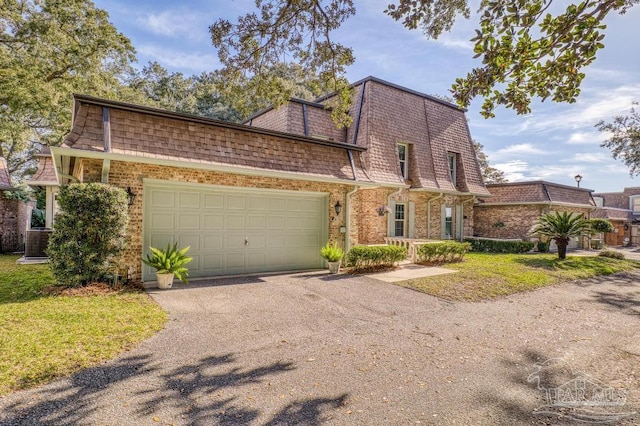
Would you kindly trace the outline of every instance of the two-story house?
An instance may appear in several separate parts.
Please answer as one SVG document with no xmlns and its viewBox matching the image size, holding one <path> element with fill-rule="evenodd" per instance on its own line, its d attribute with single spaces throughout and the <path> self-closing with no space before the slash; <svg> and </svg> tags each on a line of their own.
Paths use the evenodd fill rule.
<svg viewBox="0 0 640 426">
<path fill-rule="evenodd" d="M 196 277 L 319 268 L 323 266 L 318 250 L 329 240 L 348 248 L 354 245 L 383 243 L 386 236 L 427 239 L 459 238 L 473 233 L 473 206 L 476 198 L 489 195 L 482 181 L 463 109 L 442 100 L 371 77 L 354 83 L 353 123 L 348 129 L 335 129 L 325 105 L 330 96 L 313 102 L 294 100 L 282 107 L 260 112 L 244 125 L 197 117 L 153 108 L 78 95 L 74 97 L 73 126 L 62 146 L 50 148 L 58 184 L 73 182 L 102 182 L 119 186 L 130 193 L 128 242 L 122 265 L 133 280 L 154 281 L 154 275 L 140 260 L 150 246 L 162 246 L 177 240 L 181 246 L 191 246 L 190 275 Z"/>
</svg>

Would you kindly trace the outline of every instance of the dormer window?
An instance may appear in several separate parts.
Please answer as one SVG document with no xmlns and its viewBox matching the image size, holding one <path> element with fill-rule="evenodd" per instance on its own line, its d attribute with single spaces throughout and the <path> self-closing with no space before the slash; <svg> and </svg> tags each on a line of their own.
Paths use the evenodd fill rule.
<svg viewBox="0 0 640 426">
<path fill-rule="evenodd" d="M 448 166 L 450 174 L 451 180 L 454 186 L 457 185 L 456 174 L 457 176 L 457 171 L 456 167 L 457 163 L 457 154 L 455 153 L 449 152 L 448 155 Z"/>
<path fill-rule="evenodd" d="M 408 144 L 397 144 L 397 148 L 400 167 L 401 172 L 403 179 L 408 179 Z"/>
</svg>

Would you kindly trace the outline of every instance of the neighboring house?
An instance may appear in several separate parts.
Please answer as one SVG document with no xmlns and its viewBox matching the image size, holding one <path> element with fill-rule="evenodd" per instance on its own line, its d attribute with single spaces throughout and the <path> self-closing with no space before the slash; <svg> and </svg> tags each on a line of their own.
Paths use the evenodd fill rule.
<svg viewBox="0 0 640 426">
<path fill-rule="evenodd" d="M 527 240 L 532 239 L 530 232 L 542 214 L 558 211 L 564 211 L 583 214 L 585 218 L 590 218 L 595 209 L 595 203 L 592 197 L 592 190 L 564 185 L 543 181 L 530 181 L 495 184 L 488 184 L 487 188 L 492 195 L 491 199 L 481 199 L 474 209 L 474 235 L 479 237 L 500 238 L 509 238 Z M 582 246 L 582 242 L 575 239 L 570 243 L 570 247 Z"/>
<path fill-rule="evenodd" d="M 62 147 L 50 148 L 59 185 L 71 182 L 108 182 L 133 193 L 127 247 L 122 264 L 133 280 L 154 281 L 152 271 L 142 265 L 141 258 L 150 246 L 163 246 L 172 241 L 191 246 L 191 277 L 318 268 L 323 266 L 318 250 L 327 241 L 337 241 L 347 248 L 356 244 L 383 243 L 386 236 L 414 238 L 460 238 L 473 232 L 474 200 L 490 196 L 482 181 L 463 109 L 447 102 L 370 77 L 354 84 L 353 124 L 346 130 L 335 130 L 322 98 L 316 103 L 293 100 L 289 104 L 257 114 L 247 126 L 80 95 L 74 97 L 73 126 Z M 377 210 L 387 205 L 390 214 L 379 217 Z"/>
<path fill-rule="evenodd" d="M 598 193 L 594 193 L 593 197 L 598 208 L 595 216 L 609 219 L 614 225 L 617 231 L 606 235 L 605 243 L 612 245 L 620 245 L 627 244 L 636 245 L 640 244 L 640 239 L 638 229 L 638 224 L 640 221 L 640 187 L 624 188 L 623 192 Z"/>
<path fill-rule="evenodd" d="M 13 187 L 9 175 L 6 160 L 0 156 L 0 253 L 18 251 L 22 250 L 24 242 L 24 231 L 30 219 L 31 209 L 30 205 L 19 200 L 9 198 L 5 192 L 10 192 L 17 189 Z"/>
</svg>

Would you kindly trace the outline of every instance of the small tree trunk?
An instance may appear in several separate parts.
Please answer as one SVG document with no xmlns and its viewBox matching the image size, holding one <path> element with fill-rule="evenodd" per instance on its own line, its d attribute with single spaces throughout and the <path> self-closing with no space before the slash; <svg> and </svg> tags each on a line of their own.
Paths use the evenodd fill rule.
<svg viewBox="0 0 640 426">
<path fill-rule="evenodd" d="M 556 243 L 558 250 L 558 255 L 559 259 L 563 260 L 566 259 L 566 255 L 567 247 L 569 240 L 569 238 L 563 237 L 559 238 L 555 238 Z"/>
</svg>

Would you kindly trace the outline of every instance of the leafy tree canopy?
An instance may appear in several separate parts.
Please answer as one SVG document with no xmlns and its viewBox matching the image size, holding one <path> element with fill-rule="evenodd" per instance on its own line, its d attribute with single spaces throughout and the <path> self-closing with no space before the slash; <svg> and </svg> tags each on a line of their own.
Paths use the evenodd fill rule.
<svg viewBox="0 0 640 426">
<path fill-rule="evenodd" d="M 630 175 L 640 175 L 640 114 L 632 107 L 630 114 L 626 116 L 615 116 L 612 122 L 606 123 L 602 120 L 595 126 L 602 132 L 610 134 L 610 138 L 600 145 L 611 150 L 613 158 L 622 160 L 625 165 L 629 167 Z"/>
<path fill-rule="evenodd" d="M 466 76 L 456 79 L 451 91 L 458 104 L 465 107 L 477 96 L 483 97 L 482 116 L 492 117 L 496 108 L 501 105 L 523 114 L 530 112 L 530 101 L 534 97 L 562 102 L 575 102 L 584 76 L 583 68 L 594 61 L 597 51 L 604 47 L 604 19 L 611 12 L 624 13 L 640 0 L 590 0 L 555 3 L 551 0 L 481 0 L 478 12 L 480 23 L 473 40 L 476 57 L 481 59 L 481 65 L 472 69 Z M 291 93 L 273 76 L 262 76 L 265 70 L 279 63 L 298 62 L 305 71 L 315 73 L 325 87 L 340 94 L 333 106 L 334 119 L 338 125 L 349 125 L 347 113 L 351 98 L 344 70 L 355 61 L 352 49 L 332 39 L 332 33 L 357 12 L 353 0 L 256 0 L 257 11 L 239 17 L 235 24 L 221 18 L 210 27 L 213 44 L 224 67 L 221 73 L 229 91 L 239 90 L 244 77 L 258 76 L 254 87 L 276 105 L 286 102 Z M 451 29 L 458 16 L 470 17 L 469 0 L 394 0 L 384 12 L 410 29 L 419 29 L 429 38 L 437 39 L 442 33 Z"/>
<path fill-rule="evenodd" d="M 53 145 L 60 143 L 63 135 L 69 128 L 71 110 L 70 99 L 73 92 L 89 93 L 99 96 L 129 99 L 133 97 L 121 83 L 121 79 L 134 59 L 134 50 L 129 40 L 111 25 L 106 12 L 96 8 L 91 1 L 69 0 L 3 0 L 0 18 L 0 155 L 7 159 L 9 172 L 13 174 L 24 170 L 32 156 L 35 141 Z"/>
</svg>

